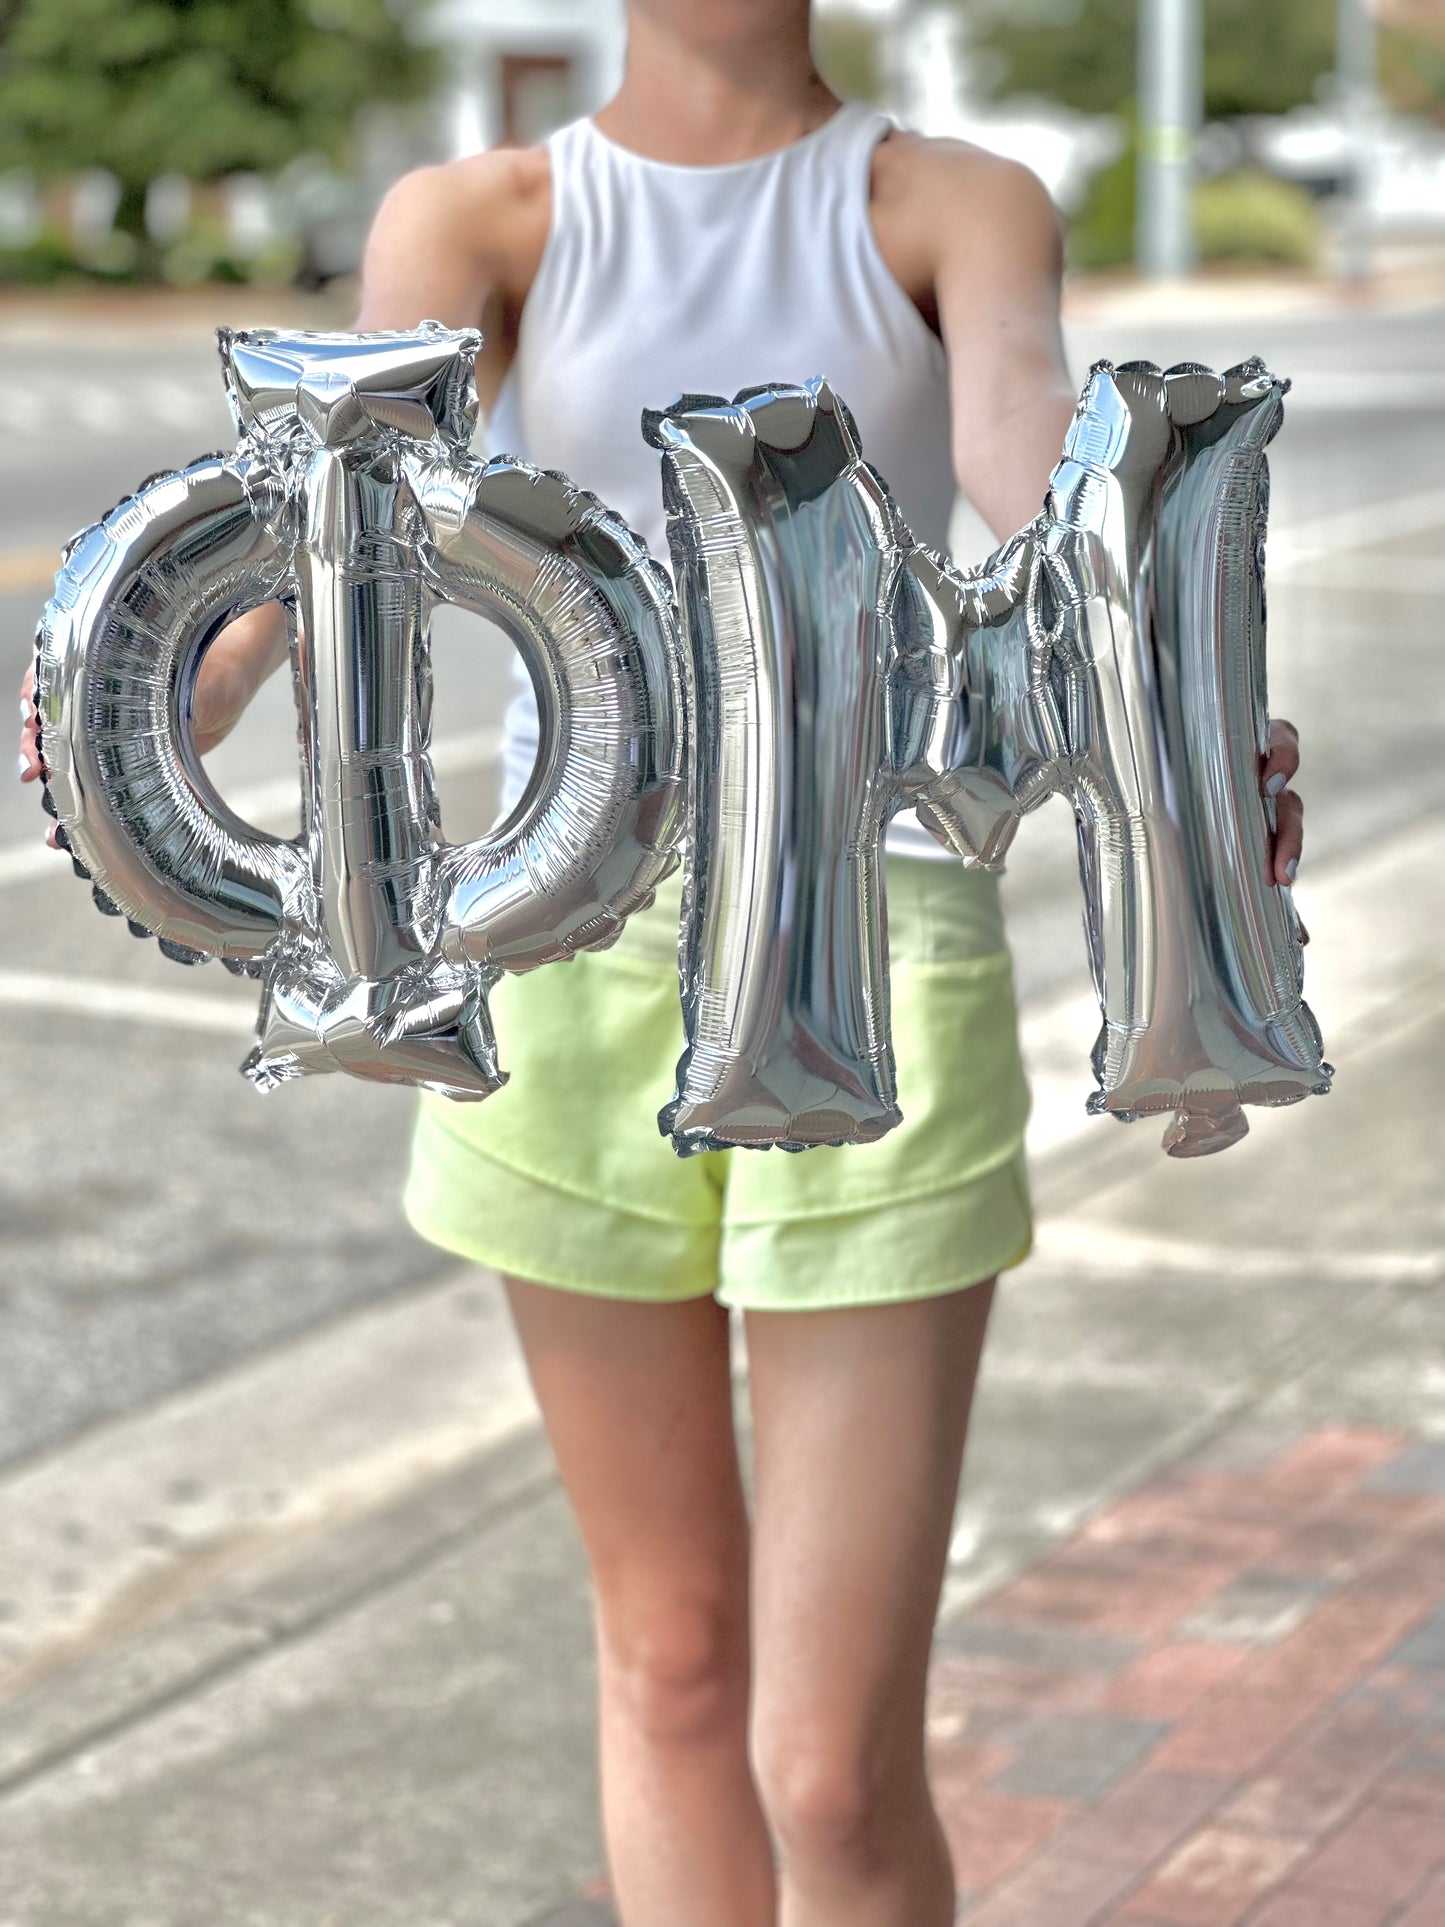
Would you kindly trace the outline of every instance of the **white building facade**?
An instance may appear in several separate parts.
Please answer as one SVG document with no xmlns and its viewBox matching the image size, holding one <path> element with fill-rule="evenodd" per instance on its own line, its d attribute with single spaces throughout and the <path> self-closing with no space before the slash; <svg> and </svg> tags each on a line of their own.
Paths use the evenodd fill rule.
<svg viewBox="0 0 1445 1927">
<path fill-rule="evenodd" d="M 475 152 L 502 142 L 530 144 L 573 116 L 593 110 L 616 88 L 622 71 L 626 35 L 621 0 L 434 0 L 426 19 L 425 38 L 442 47 L 448 72 L 443 91 L 444 145 L 451 158 Z"/>
<path fill-rule="evenodd" d="M 448 74 L 444 87 L 442 145 L 452 158 L 503 142 L 534 143 L 554 127 L 601 104 L 620 80 L 626 41 L 623 0 L 433 0 L 426 17 L 425 37 L 443 48 Z M 958 136 L 1029 163 L 1065 208 L 1076 202 L 1090 173 L 1116 152 L 1122 135 L 1112 118 L 1080 116 L 1049 102 L 1014 102 L 997 107 L 980 99 L 971 76 L 965 19 L 957 7 L 937 0 L 818 0 L 818 11 L 866 22 L 879 36 L 885 105 L 904 125 L 924 133 Z"/>
</svg>

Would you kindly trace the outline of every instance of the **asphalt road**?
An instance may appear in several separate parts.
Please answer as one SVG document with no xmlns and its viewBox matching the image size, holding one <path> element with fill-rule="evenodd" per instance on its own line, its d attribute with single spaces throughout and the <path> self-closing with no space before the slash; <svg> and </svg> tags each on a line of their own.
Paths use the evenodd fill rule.
<svg viewBox="0 0 1445 1927">
<path fill-rule="evenodd" d="M 396 1204 L 412 1107 L 407 1094 L 325 1077 L 261 1099 L 236 1074 L 255 991 L 213 969 L 185 973 L 96 913 L 64 861 L 36 854 L 43 825 L 33 788 L 0 790 L 0 1057 L 7 1095 L 0 1162 L 0 1464 L 40 1454 L 103 1417 L 133 1410 L 298 1331 L 436 1276 L 447 1261 L 409 1233 Z M 1295 383 L 1274 450 L 1270 605 L 1271 707 L 1297 721 L 1305 743 L 1308 850 L 1298 896 L 1308 921 L 1310 876 L 1384 848 L 1441 801 L 1439 648 L 1445 575 L 1445 487 L 1438 456 L 1445 420 L 1445 333 L 1438 310 L 1387 315 L 1093 322 L 1070 337 L 1078 377 L 1096 355 L 1225 365 L 1256 352 Z M 28 656 L 47 553 L 148 475 L 232 440 L 210 339 L 57 329 L 53 338 L 0 341 L 0 683 L 17 684 Z M 453 839 L 476 835 L 490 818 L 495 774 L 485 748 L 508 682 L 506 645 L 477 626 L 451 620 L 437 635 L 437 721 L 444 816 Z M 1052 803 L 1021 837 L 1006 886 L 1020 986 L 1031 1008 L 1085 980 L 1070 818 Z M 288 689 L 278 680 L 212 763 L 219 787 L 241 805 L 264 794 L 268 826 L 284 830 L 295 763 Z M 974 562 L 989 545 L 963 514 L 956 526 L 959 559 Z"/>
</svg>

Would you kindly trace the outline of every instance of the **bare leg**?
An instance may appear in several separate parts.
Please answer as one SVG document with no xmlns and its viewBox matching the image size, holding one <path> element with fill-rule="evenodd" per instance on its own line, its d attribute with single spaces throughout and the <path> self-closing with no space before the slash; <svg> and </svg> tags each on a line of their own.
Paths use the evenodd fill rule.
<svg viewBox="0 0 1445 1927">
<path fill-rule="evenodd" d="M 626 1927 L 775 1927 L 774 1858 L 747 1756 L 749 1678 L 748 1521 L 733 1427 L 727 1312 L 710 1296 L 670 1305 L 628 1302 L 510 1280 L 505 1282 L 532 1381 L 591 1565 L 598 1636 L 603 1813 L 611 1878 Z"/>
<path fill-rule="evenodd" d="M 780 1927 L 944 1927 L 955 1918 L 954 1873 L 926 1780 L 924 1746 L 927 1672 L 975 1378 L 994 1287 L 990 1281 L 934 1298 L 890 1305 L 746 1315 L 756 1454 L 753 1552 L 754 1750 L 767 1813 L 781 1850 Z"/>
</svg>

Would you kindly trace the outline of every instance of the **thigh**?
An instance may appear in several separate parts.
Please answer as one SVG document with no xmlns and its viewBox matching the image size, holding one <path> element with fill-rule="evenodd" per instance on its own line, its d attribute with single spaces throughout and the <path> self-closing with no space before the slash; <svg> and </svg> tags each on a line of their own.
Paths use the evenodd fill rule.
<svg viewBox="0 0 1445 1927">
<path fill-rule="evenodd" d="M 992 1280 L 930 1298 L 841 1309 L 745 1313 L 755 1435 L 755 1508 L 752 1574 L 756 1740 L 761 1769 L 784 1792 L 815 1786 L 826 1805 L 832 1785 L 846 1805 L 851 1782 L 921 1763 L 924 1704 L 933 1627 L 951 1532 L 971 1397 L 993 1292 Z"/>
<path fill-rule="evenodd" d="M 603 1642 L 622 1661 L 641 1663 L 666 1646 L 678 1671 L 715 1664 L 719 1645 L 737 1640 L 746 1621 L 748 1522 L 734 1433 L 727 1311 L 709 1294 L 672 1304 L 626 1301 L 507 1279 L 506 1288 L 532 1383 L 593 1573 Z"/>
<path fill-rule="evenodd" d="M 872 1144 L 822 1147 L 783 1160 L 733 1152 L 726 1170 L 719 1269 L 721 1301 L 746 1310 L 807 1311 L 929 1297 L 975 1284 L 1019 1262 L 1030 1247 L 1031 1224 L 1023 1149 L 1029 1101 L 1019 1049 L 1009 952 L 1003 946 L 996 877 L 922 859 L 894 859 L 889 870 L 890 1027 L 903 1123 Z"/>
</svg>

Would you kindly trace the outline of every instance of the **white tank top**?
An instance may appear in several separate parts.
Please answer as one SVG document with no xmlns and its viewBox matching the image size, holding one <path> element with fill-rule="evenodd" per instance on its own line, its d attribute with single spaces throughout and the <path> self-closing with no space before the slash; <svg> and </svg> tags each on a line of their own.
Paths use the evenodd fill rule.
<svg viewBox="0 0 1445 1927">
<path fill-rule="evenodd" d="M 688 391 L 728 395 L 743 387 L 825 375 L 858 419 L 864 453 L 885 479 L 918 539 L 943 549 L 956 490 L 951 461 L 947 366 L 943 348 L 882 260 L 869 215 L 872 150 L 893 122 L 862 103 L 845 103 L 821 126 L 784 148 L 740 162 L 695 167 L 658 161 L 615 144 L 585 117 L 549 136 L 553 214 L 542 258 L 523 308 L 516 351 L 485 427 L 486 448 L 564 472 L 618 512 L 668 566 L 658 455 L 640 435 L 640 412 Z M 538 742 L 532 686 L 518 658 L 519 692 L 506 714 L 502 807 L 510 812 L 530 777 Z M 891 853 L 945 857 L 943 850 L 909 812 L 890 823 L 885 844 Z"/>
</svg>

